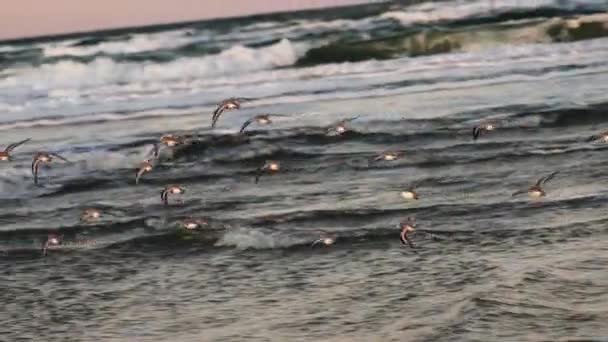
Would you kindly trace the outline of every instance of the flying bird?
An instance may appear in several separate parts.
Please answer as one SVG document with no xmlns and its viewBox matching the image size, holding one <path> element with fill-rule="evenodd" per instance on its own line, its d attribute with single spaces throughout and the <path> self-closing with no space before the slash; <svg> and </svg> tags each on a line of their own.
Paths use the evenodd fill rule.
<svg viewBox="0 0 608 342">
<path fill-rule="evenodd" d="M 416 189 L 420 184 L 421 183 L 414 183 L 406 188 L 406 189 L 400 192 L 401 197 L 407 200 L 417 200 L 419 199 L 419 195 Z"/>
<path fill-rule="evenodd" d="M 140 165 L 137 172 L 136 173 L 136 179 L 135 181 L 137 185 L 139 183 L 139 179 L 143 176 L 143 174 L 147 172 L 151 172 L 153 169 L 153 165 L 150 160 L 144 160 Z"/>
<path fill-rule="evenodd" d="M 477 140 L 481 135 L 494 130 L 497 129 L 495 125 L 491 123 L 485 123 L 480 125 L 473 127 L 473 140 Z"/>
<path fill-rule="evenodd" d="M 376 156 L 373 160 L 376 161 L 392 161 L 396 160 L 400 157 L 402 153 L 401 152 L 387 151 Z"/>
<path fill-rule="evenodd" d="M 280 169 L 280 162 L 276 161 L 267 160 L 261 167 L 257 169 L 255 181 L 256 185 L 258 183 L 260 178 L 264 172 L 275 173 L 273 172 L 278 172 Z"/>
<path fill-rule="evenodd" d="M 179 223 L 182 228 L 186 230 L 195 230 L 200 228 L 209 226 L 209 221 L 203 218 L 186 218 L 188 219 L 181 220 Z"/>
<path fill-rule="evenodd" d="M 89 208 L 84 210 L 80 217 L 80 221 L 83 222 L 90 222 L 97 221 L 101 216 L 101 211 L 97 209 L 93 208 Z"/>
<path fill-rule="evenodd" d="M 404 245 L 408 244 L 410 248 L 414 249 L 416 247 L 415 246 L 411 240 L 408 235 L 410 233 L 414 233 L 416 230 L 416 226 L 415 219 L 408 217 L 408 218 L 401 221 L 399 225 L 401 231 L 400 234 L 400 239 L 402 244 Z"/>
<path fill-rule="evenodd" d="M 32 168 L 32 173 L 34 177 L 34 184 L 38 184 L 38 171 L 41 164 L 48 164 L 52 162 L 56 158 L 61 160 L 64 162 L 68 162 L 67 159 L 55 153 L 43 152 L 37 152 L 34 157 L 31 168 Z"/>
<path fill-rule="evenodd" d="M 349 123 L 359 118 L 359 116 L 355 116 L 357 117 L 353 117 L 341 120 L 331 125 L 327 128 L 327 133 L 330 134 L 341 135 L 345 133 L 349 130 L 350 130 L 349 125 Z"/>
<path fill-rule="evenodd" d="M 322 244 L 326 246 L 329 246 L 334 244 L 337 238 L 337 234 L 331 233 L 321 232 L 319 238 L 314 241 L 311 245 L 311 247 L 313 247 L 318 244 Z"/>
<path fill-rule="evenodd" d="M 161 192 L 161 199 L 163 203 L 163 204 L 168 205 L 168 196 L 171 194 L 182 194 L 186 192 L 185 187 L 178 185 L 174 184 L 170 184 L 165 187 Z"/>
<path fill-rule="evenodd" d="M 240 129 L 239 133 L 243 133 L 246 128 L 253 123 L 257 123 L 259 125 L 268 125 L 273 123 L 270 117 L 284 117 L 287 115 L 273 114 L 260 114 L 262 115 L 257 115 L 251 118 L 244 122 L 244 123 Z"/>
<path fill-rule="evenodd" d="M 237 110 L 241 108 L 241 103 L 246 101 L 250 101 L 253 99 L 247 98 L 238 97 L 236 98 L 232 98 L 226 99 L 219 103 L 216 109 L 214 110 L 212 118 L 212 123 L 211 128 L 213 129 L 216 125 L 217 122 L 224 111 Z"/>
<path fill-rule="evenodd" d="M 11 161 L 11 152 L 17 147 L 31 140 L 31 138 L 29 138 L 16 143 L 13 143 L 7 146 L 4 151 L 0 151 L 0 161 Z"/>
<path fill-rule="evenodd" d="M 63 243 L 63 238 L 60 236 L 52 233 L 47 236 L 47 239 L 43 245 L 42 250 L 42 255 L 45 256 L 47 255 L 47 251 L 49 247 L 62 245 L 61 244 Z"/>
<path fill-rule="evenodd" d="M 185 138 L 180 136 L 176 136 L 171 134 L 169 134 L 161 136 L 160 140 L 160 145 L 157 143 L 154 144 L 152 149 L 148 155 L 152 154 L 154 158 L 158 158 L 160 151 L 161 145 L 164 145 L 171 148 L 181 145 L 185 144 Z"/>
<path fill-rule="evenodd" d="M 599 141 L 604 142 L 608 142 L 608 131 L 604 131 L 596 135 L 593 135 L 587 139 L 587 142 Z"/>
<path fill-rule="evenodd" d="M 535 197 L 537 198 L 546 196 L 546 193 L 543 188 L 544 184 L 551 180 L 553 178 L 560 172 L 556 171 L 546 176 L 541 178 L 533 185 L 526 190 L 520 190 L 512 194 L 512 197 L 523 194 L 527 193 L 531 197 Z"/>
</svg>

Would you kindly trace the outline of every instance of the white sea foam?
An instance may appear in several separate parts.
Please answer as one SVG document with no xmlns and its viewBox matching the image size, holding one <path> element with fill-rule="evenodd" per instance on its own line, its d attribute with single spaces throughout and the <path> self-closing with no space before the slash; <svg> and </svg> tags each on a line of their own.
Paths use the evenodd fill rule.
<svg viewBox="0 0 608 342">
<path fill-rule="evenodd" d="M 102 53 L 109 54 L 128 54 L 166 49 L 172 49 L 191 42 L 195 40 L 201 40 L 204 36 L 199 36 L 195 39 L 192 37 L 184 35 L 185 31 L 171 31 L 162 33 L 148 34 L 139 34 L 127 39 L 118 41 L 109 41 L 89 46 L 72 46 L 77 41 L 65 41 L 57 43 L 46 43 L 41 45 L 45 57 L 70 56 L 88 56 Z"/>
<path fill-rule="evenodd" d="M 0 88 L 27 87 L 33 84 L 40 88 L 52 89 L 57 88 L 77 88 L 100 85 L 137 82 L 164 81 L 178 79 L 210 78 L 215 76 L 267 69 L 291 65 L 295 63 L 298 57 L 296 47 L 289 40 L 285 39 L 273 45 L 256 49 L 237 45 L 215 55 L 210 55 L 199 58 L 181 58 L 165 64 L 153 63 L 121 63 L 108 58 L 98 58 L 89 63 L 64 60 L 54 64 L 45 64 L 39 67 L 27 67 L 15 70 L 12 76 L 0 80 Z"/>
<path fill-rule="evenodd" d="M 309 240 L 298 238 L 277 232 L 266 232 L 256 229 L 240 228 L 236 228 L 226 232 L 222 238 L 214 245 L 221 246 L 235 247 L 241 249 L 265 249 L 282 248 L 309 243 Z"/>
<path fill-rule="evenodd" d="M 437 2 L 429 2 L 418 5 L 410 6 L 400 10 L 390 10 L 380 15 L 381 18 L 395 20 L 406 26 L 419 23 L 428 23 L 449 20 L 456 20 L 515 9 L 529 9 L 546 6 L 559 7 L 564 7 L 563 1 L 555 0 L 495 0 L 493 1 L 483 0 L 465 2 L 461 1 Z M 573 7 L 593 4 L 593 1 L 585 0 L 575 0 L 567 2 L 567 5 Z"/>
</svg>

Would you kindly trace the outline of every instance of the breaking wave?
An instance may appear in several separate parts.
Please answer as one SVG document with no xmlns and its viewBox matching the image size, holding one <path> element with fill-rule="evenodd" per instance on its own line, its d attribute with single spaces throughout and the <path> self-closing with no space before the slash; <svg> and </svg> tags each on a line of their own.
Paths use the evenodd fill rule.
<svg viewBox="0 0 608 342">
<path fill-rule="evenodd" d="M 221 75 L 268 69 L 287 66 L 294 64 L 298 58 L 296 47 L 286 38 L 273 45 L 256 49 L 237 45 L 216 55 L 211 55 L 200 58 L 181 58 L 165 64 L 147 63 L 121 63 L 107 57 L 97 58 L 89 63 L 85 63 L 68 60 L 64 60 L 51 64 L 45 64 L 38 67 L 28 67 L 17 70 L 10 76 L 0 81 L 0 88 L 7 87 L 25 87 L 32 84 L 43 85 L 47 88 L 76 87 L 137 82 L 158 81 L 177 79 L 208 78 Z"/>
</svg>

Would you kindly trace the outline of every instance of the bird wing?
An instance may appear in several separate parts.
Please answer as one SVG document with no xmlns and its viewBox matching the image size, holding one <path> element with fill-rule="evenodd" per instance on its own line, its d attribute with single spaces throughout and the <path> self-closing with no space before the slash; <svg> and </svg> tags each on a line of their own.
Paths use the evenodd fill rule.
<svg viewBox="0 0 608 342">
<path fill-rule="evenodd" d="M 481 130 L 478 126 L 474 126 L 476 127 L 473 127 L 473 140 L 477 140 L 479 138 L 481 131 Z"/>
<path fill-rule="evenodd" d="M 39 165 L 41 161 L 35 158 L 32 164 L 32 173 L 34 177 L 34 184 L 38 184 L 38 173 Z"/>
<path fill-rule="evenodd" d="M 43 256 L 46 256 L 49 243 L 48 245 L 48 240 L 43 244 L 42 251 Z"/>
<path fill-rule="evenodd" d="M 229 100 L 237 102 L 237 106 L 238 104 L 238 102 L 246 102 L 255 100 L 253 98 L 241 97 L 234 97 Z"/>
<path fill-rule="evenodd" d="M 323 241 L 322 240 L 320 237 L 319 239 L 315 240 L 311 245 L 311 247 L 313 247 L 317 244 Z"/>
<path fill-rule="evenodd" d="M 540 178 L 537 182 L 536 185 L 536 186 L 540 186 L 544 184 L 550 180 L 555 177 L 555 175 L 559 173 L 559 171 L 556 171 L 552 173 L 545 177 Z"/>
<path fill-rule="evenodd" d="M 227 102 L 224 102 L 219 105 L 218 106 L 213 113 L 212 120 L 212 126 L 210 127 L 214 128 L 219 118 L 224 111 L 226 107 Z"/>
<path fill-rule="evenodd" d="M 240 129 L 239 133 L 243 133 L 243 132 L 249 125 L 255 121 L 257 117 L 253 117 L 255 118 L 251 118 L 244 122 L 244 123 Z"/>
<path fill-rule="evenodd" d="M 593 135 L 589 137 L 586 141 L 587 142 L 592 142 L 600 139 L 601 136 L 599 135 Z"/>
<path fill-rule="evenodd" d="M 259 180 L 262 175 L 262 171 L 264 170 L 264 167 L 261 167 L 257 169 L 255 180 L 255 184 L 258 184 Z"/>
<path fill-rule="evenodd" d="M 146 157 L 150 156 L 151 154 L 154 158 L 158 158 L 160 149 L 159 145 L 155 143 L 152 148 L 146 155 Z"/>
<path fill-rule="evenodd" d="M 361 116 L 354 116 L 356 117 L 352 117 L 344 119 L 336 123 L 338 124 L 342 123 L 346 123 L 351 122 L 359 118 Z"/>
<path fill-rule="evenodd" d="M 512 197 L 518 196 L 519 195 L 524 194 L 528 192 L 528 190 L 521 190 L 514 192 L 512 195 Z"/>
<path fill-rule="evenodd" d="M 141 167 L 136 174 L 136 184 L 138 184 L 140 178 L 145 172 L 145 168 L 143 167 Z"/>
<path fill-rule="evenodd" d="M 213 116 L 210 118 L 214 121 L 213 122 L 217 121 L 218 118 L 226 108 L 226 102 L 221 102 L 223 103 L 218 104 L 214 111 L 213 112 Z"/>
<path fill-rule="evenodd" d="M 31 138 L 30 138 L 23 140 L 19 142 L 8 145 L 6 149 L 5 148 L 5 152 L 9 153 L 14 149 L 19 146 L 31 140 Z"/>
<path fill-rule="evenodd" d="M 407 235 L 405 230 L 402 230 L 400 237 L 402 244 L 406 245 L 406 244 L 410 246 L 410 248 L 414 249 L 415 247 L 412 242 Z"/>
<path fill-rule="evenodd" d="M 69 162 L 69 160 L 67 160 L 67 159 L 63 157 L 58 154 L 54 153 L 49 153 L 50 155 L 55 157 L 65 162 Z"/>
<path fill-rule="evenodd" d="M 375 161 L 379 161 L 384 159 L 385 155 L 384 151 L 383 153 L 380 154 L 375 156 L 373 159 Z"/>
</svg>

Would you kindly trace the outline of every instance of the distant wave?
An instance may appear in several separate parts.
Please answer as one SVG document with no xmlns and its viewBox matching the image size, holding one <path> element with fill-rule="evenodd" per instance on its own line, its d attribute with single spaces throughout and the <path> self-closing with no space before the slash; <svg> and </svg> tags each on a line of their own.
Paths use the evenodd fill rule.
<svg viewBox="0 0 608 342">
<path fill-rule="evenodd" d="M 247 71 L 261 70 L 293 65 L 298 58 L 296 47 L 289 40 L 285 39 L 273 45 L 256 49 L 242 46 L 235 46 L 216 55 L 211 55 L 200 58 L 180 58 L 166 64 L 134 63 L 121 63 L 108 58 L 97 58 L 89 63 L 84 63 L 66 60 L 51 64 L 44 64 L 40 66 L 21 68 L 15 71 L 13 76 L 5 80 L 0 79 L 0 87 L 16 83 L 24 85 L 43 82 L 47 88 L 64 87 L 73 87 L 143 81 L 158 81 L 176 79 L 204 78 Z"/>
<path fill-rule="evenodd" d="M 378 12 L 380 8 L 364 11 L 362 15 L 340 18 L 334 16 L 309 18 L 270 18 L 265 22 L 252 22 L 243 26 L 235 25 L 220 29 L 203 23 L 198 26 L 161 31 L 109 34 L 92 34 L 76 39 L 46 42 L 33 45 L 34 49 L 18 45 L 0 46 L 0 65 L 45 64 L 69 61 L 88 63 L 98 58 L 107 58 L 120 62 L 166 62 L 185 57 L 201 57 L 228 49 L 236 44 L 252 47 L 284 38 L 294 42 L 315 46 L 324 42 L 340 42 L 369 40 L 404 34 L 404 28 L 418 32 L 429 24 L 437 24 L 455 29 L 468 25 L 488 24 L 526 19 L 560 17 L 605 11 L 607 7 L 599 2 L 578 1 L 540 0 L 528 2 L 517 0 L 498 0 L 491 2 L 483 0 L 465 2 L 441 1 L 409 6 L 383 6 L 386 10 Z M 384 58 L 385 54 L 368 52 L 369 58 Z M 413 54 L 425 54 L 429 52 L 414 50 Z M 351 59 L 342 58 L 337 60 L 362 60 L 356 56 Z M 358 49 L 354 55 L 361 55 Z M 353 52 L 347 49 L 344 54 Z"/>
<path fill-rule="evenodd" d="M 388 59 L 403 56 L 414 56 L 438 54 L 456 51 L 474 51 L 505 44 L 516 45 L 536 43 L 576 41 L 604 37 L 608 36 L 608 14 L 595 14 L 568 19 L 556 18 L 529 22 L 502 24 L 498 26 L 468 27 L 451 30 L 430 28 L 417 32 L 380 39 L 343 43 L 330 43 L 324 46 L 312 48 L 301 58 L 297 60 L 297 65 L 310 65 L 346 62 L 354 62 L 372 59 Z"/>
<path fill-rule="evenodd" d="M 381 14 L 381 18 L 396 20 L 403 26 L 410 26 L 416 24 L 455 22 L 465 23 L 474 19 L 484 17 L 491 21 L 493 17 L 498 20 L 509 20 L 509 15 L 514 19 L 528 19 L 542 16 L 544 14 L 563 15 L 579 13 L 589 11 L 600 11 L 604 9 L 601 4 L 583 0 L 574 1 L 546 0 L 525 1 L 517 0 L 497 0 L 493 1 L 481 0 L 463 2 L 459 1 L 425 2 L 419 5 L 414 5 L 403 8 L 390 10 Z"/>
<path fill-rule="evenodd" d="M 181 31 L 167 32 L 148 34 L 138 34 L 131 37 L 89 37 L 73 42 L 46 43 L 42 46 L 45 57 L 69 56 L 81 56 L 94 55 L 102 53 L 107 54 L 130 54 L 148 51 L 153 51 L 163 49 L 170 49 L 178 47 L 191 41 L 192 38 L 185 36 L 182 30 Z"/>
</svg>

